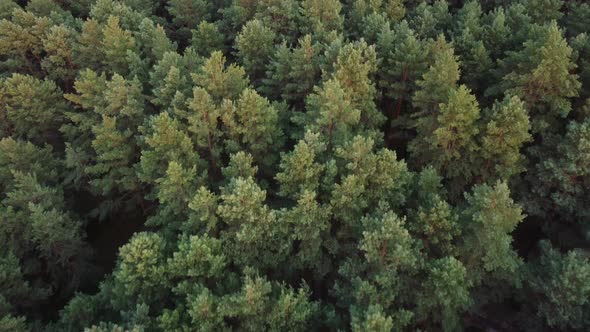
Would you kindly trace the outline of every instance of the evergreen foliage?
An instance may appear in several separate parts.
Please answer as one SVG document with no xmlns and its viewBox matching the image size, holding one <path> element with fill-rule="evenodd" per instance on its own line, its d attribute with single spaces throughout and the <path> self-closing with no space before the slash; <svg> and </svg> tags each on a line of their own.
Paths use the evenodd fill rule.
<svg viewBox="0 0 590 332">
<path fill-rule="evenodd" d="M 0 1 L 0 331 L 588 331 L 590 325 L 590 5 L 580 0 L 449 1 L 397 0 L 65 0 Z"/>
</svg>

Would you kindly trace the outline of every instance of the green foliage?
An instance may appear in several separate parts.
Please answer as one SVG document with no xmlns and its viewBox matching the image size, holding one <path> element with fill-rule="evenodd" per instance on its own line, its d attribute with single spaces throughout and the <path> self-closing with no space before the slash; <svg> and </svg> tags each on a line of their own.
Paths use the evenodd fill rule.
<svg viewBox="0 0 590 332">
<path fill-rule="evenodd" d="M 171 0 L 0 1 L 0 331 L 459 331 L 463 330 L 584 331 L 590 329 L 589 303 L 590 181 L 590 6 L 583 1 L 543 0 L 491 1 L 356 0 Z"/>
<path fill-rule="evenodd" d="M 60 90 L 52 80 L 41 80 L 28 75 L 14 74 L 10 77 L 0 81 L 0 118 L 2 122 L 2 137 L 13 136 L 17 138 L 26 139 L 38 143 L 54 141 L 53 137 L 57 136 L 57 131 L 64 120 L 64 114 L 67 108 Z"/>
<path fill-rule="evenodd" d="M 507 93 L 519 95 L 530 111 L 533 133 L 539 133 L 544 130 L 549 131 L 555 130 L 557 118 L 567 116 L 571 109 L 570 98 L 578 96 L 580 83 L 576 74 L 572 73 L 577 66 L 572 61 L 572 51 L 555 21 L 551 23 L 541 27 L 533 27 L 531 39 L 525 42 L 523 51 L 511 53 L 506 62 L 500 63 L 511 71 L 505 76 L 501 85 L 503 89 L 509 89 Z M 520 65 L 514 67 L 510 66 L 515 62 Z"/>
<path fill-rule="evenodd" d="M 519 283 L 520 276 L 516 274 L 522 263 L 516 252 L 511 248 L 512 239 L 510 235 L 516 227 L 524 218 L 521 208 L 510 198 L 508 186 L 501 181 L 492 186 L 486 185 L 476 186 L 471 194 L 465 194 L 468 205 L 464 212 L 463 228 L 464 240 L 460 248 L 462 260 L 470 275 L 470 280 L 476 285 L 482 283 L 493 283 L 497 281 L 512 283 Z"/>
<path fill-rule="evenodd" d="M 255 19 L 247 22 L 240 33 L 236 36 L 236 46 L 238 57 L 242 63 L 251 80 L 255 83 L 260 79 L 269 60 L 273 52 L 273 40 L 275 39 L 274 32 L 268 28 L 260 21 Z"/>
<path fill-rule="evenodd" d="M 562 254 L 547 242 L 541 242 L 542 255 L 538 261 L 532 264 L 527 274 L 530 291 L 539 294 L 539 301 L 535 303 L 536 314 L 547 323 L 548 327 L 562 329 L 588 329 L 588 294 L 590 290 L 588 282 L 590 275 L 590 263 L 584 253 L 579 251 L 571 251 L 566 254 Z"/>
</svg>

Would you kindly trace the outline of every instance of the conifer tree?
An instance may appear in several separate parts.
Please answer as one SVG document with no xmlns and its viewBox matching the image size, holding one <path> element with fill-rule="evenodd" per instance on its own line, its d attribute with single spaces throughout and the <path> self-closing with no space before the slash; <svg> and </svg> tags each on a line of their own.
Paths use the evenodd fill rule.
<svg viewBox="0 0 590 332">
<path fill-rule="evenodd" d="M 582 330 L 588 328 L 588 295 L 590 288 L 588 280 L 590 276 L 590 263 L 584 253 L 579 250 L 574 250 L 567 253 L 561 253 L 557 250 L 547 241 L 542 241 L 540 245 L 541 249 L 541 257 L 531 265 L 527 274 L 530 291 L 539 294 L 539 301 L 534 304 L 536 316 L 544 320 L 550 328 L 565 329 L 578 329 Z"/>
<path fill-rule="evenodd" d="M 61 82 L 67 88 L 71 88 L 77 72 L 74 57 L 73 47 L 74 43 L 74 39 L 78 34 L 70 28 L 64 25 L 59 26 L 54 26 L 50 29 L 46 37 L 43 41 L 43 48 L 46 54 L 42 62 L 42 67 L 44 71 L 48 73 L 47 77 L 55 81 Z"/>
<path fill-rule="evenodd" d="M 305 33 L 326 33 L 333 30 L 338 31 L 342 31 L 343 25 L 343 18 L 340 12 L 342 8 L 340 1 L 334 0 L 321 1 L 319 0 L 304 0 L 301 5 L 302 9 Z"/>
<path fill-rule="evenodd" d="M 566 134 L 560 141 L 556 148 L 555 154 L 539 162 L 533 176 L 530 180 L 537 199 L 531 201 L 531 210 L 541 214 L 542 216 L 551 218 L 553 213 L 557 213 L 566 220 L 583 222 L 589 211 L 586 207 L 587 195 L 590 185 L 587 175 L 589 170 L 590 160 L 587 152 L 590 147 L 589 143 L 590 135 L 590 121 L 586 120 L 582 123 L 572 122 L 568 125 Z"/>
<path fill-rule="evenodd" d="M 195 29 L 191 30 L 192 36 L 190 45 L 197 51 L 199 55 L 206 57 L 210 56 L 212 52 L 217 51 L 221 51 L 225 50 L 224 40 L 223 35 L 220 31 L 218 25 L 206 21 L 202 21 Z"/>
<path fill-rule="evenodd" d="M 321 47 L 317 42 L 312 41 L 312 36 L 308 34 L 299 39 L 297 48 L 289 48 L 285 43 L 278 46 L 270 62 L 267 67 L 267 78 L 264 82 L 264 86 L 261 88 L 266 94 L 270 94 L 275 98 L 282 98 L 298 107 L 302 107 L 304 99 L 312 90 L 320 75 L 320 68 L 319 59 Z"/>
<path fill-rule="evenodd" d="M 340 82 L 335 79 L 330 79 L 324 83 L 322 87 L 316 87 L 314 93 L 307 98 L 307 106 L 308 112 L 304 115 L 296 115 L 294 119 L 297 122 L 305 126 L 305 130 L 315 132 L 322 134 L 328 149 L 341 145 L 349 140 L 354 134 L 358 128 L 361 113 L 359 109 L 354 108 L 350 100 Z"/>
<path fill-rule="evenodd" d="M 10 77 L 0 81 L 0 113 L 2 136 L 12 136 L 16 138 L 27 139 L 39 144 L 46 142 L 57 143 L 58 129 L 64 121 L 64 114 L 67 110 L 67 106 L 63 99 L 61 91 L 52 80 L 41 80 L 29 75 L 14 74 Z"/>
<path fill-rule="evenodd" d="M 193 91 L 193 98 L 188 101 L 189 114 L 188 118 L 189 124 L 189 130 L 193 135 L 197 147 L 205 151 L 209 161 L 213 173 L 217 171 L 220 164 L 220 159 L 223 148 L 221 140 L 224 133 L 220 130 L 221 114 L 221 110 L 214 103 L 211 97 L 203 88 L 195 87 Z"/>
<path fill-rule="evenodd" d="M 242 150 L 249 152 L 254 158 L 258 164 L 264 167 L 269 167 L 277 161 L 273 153 L 269 154 L 269 151 L 277 151 L 282 145 L 282 131 L 278 121 L 278 111 L 267 99 L 261 96 L 252 89 L 244 89 L 236 103 L 227 102 L 222 105 L 222 121 L 227 134 L 226 147 L 228 152 L 235 152 Z"/>
<path fill-rule="evenodd" d="M 465 194 L 468 206 L 464 211 L 463 230 L 463 242 L 459 247 L 461 260 L 468 272 L 469 280 L 477 287 L 485 286 L 490 287 L 497 287 L 496 296 L 502 296 L 504 288 L 511 285 L 517 286 L 520 282 L 520 276 L 516 272 L 522 266 L 522 261 L 512 247 L 512 239 L 510 235 L 516 227 L 524 218 L 521 207 L 510 198 L 510 192 L 506 183 L 498 182 L 493 186 L 485 185 L 476 186 L 470 194 Z M 485 301 L 485 297 L 493 297 L 494 294 L 485 292 L 478 295 L 478 301 Z"/>
<path fill-rule="evenodd" d="M 510 88 L 509 93 L 518 95 L 525 103 L 530 113 L 533 133 L 556 130 L 556 120 L 567 115 L 571 109 L 570 98 L 578 96 L 580 85 L 577 75 L 572 73 L 576 66 L 572 59 L 572 50 L 568 45 L 555 21 L 530 32 L 534 35 L 526 42 L 522 51 L 517 53 L 511 53 L 508 59 L 503 65 L 512 70 L 504 78 L 501 88 Z"/>
<path fill-rule="evenodd" d="M 129 30 L 122 29 L 119 23 L 119 18 L 116 16 L 109 16 L 103 31 L 103 36 L 101 44 L 102 49 L 104 50 L 105 62 L 109 64 L 109 68 L 114 72 L 123 75 L 128 74 L 130 70 L 130 59 L 129 57 L 133 52 L 136 46 L 136 41 Z"/>
<path fill-rule="evenodd" d="M 376 94 L 376 90 L 373 80 L 373 76 L 377 68 L 377 60 L 374 46 L 370 46 L 363 40 L 357 43 L 351 43 L 346 45 L 340 49 L 334 65 L 334 70 L 332 77 L 339 81 L 345 94 L 350 101 L 352 107 L 357 108 L 360 112 L 360 122 L 365 129 L 374 129 L 379 127 L 384 121 L 384 116 L 377 109 L 375 104 Z"/>
<path fill-rule="evenodd" d="M 185 104 L 190 95 L 193 85 L 192 86 L 191 72 L 197 71 L 202 61 L 191 48 L 187 48 L 182 56 L 175 52 L 165 52 L 162 59 L 155 64 L 149 74 L 149 80 L 150 84 L 153 88 L 152 92 L 153 96 L 151 102 L 156 105 L 174 110 L 178 116 L 186 117 L 186 113 Z"/>
<path fill-rule="evenodd" d="M 436 38 L 442 31 L 446 31 L 450 26 L 452 21 L 452 17 L 449 11 L 449 3 L 445 0 L 437 0 L 430 4 L 427 2 L 420 2 L 407 16 L 407 18 L 411 28 L 415 31 L 420 38 Z"/>
<path fill-rule="evenodd" d="M 440 104 L 447 101 L 449 93 L 456 88 L 460 73 L 458 61 L 451 46 L 447 44 L 441 35 L 433 46 L 433 63 L 423 75 L 421 80 L 416 83 L 419 88 L 415 93 L 412 100 L 412 105 L 428 115 L 437 110 Z"/>
<path fill-rule="evenodd" d="M 428 53 L 426 49 L 426 45 L 416 37 L 414 31 L 410 29 L 406 21 L 402 21 L 392 29 L 384 29 L 381 31 L 377 45 L 377 52 L 381 62 L 381 70 L 378 71 L 379 85 L 384 91 L 384 95 L 395 100 L 395 106 L 388 117 L 399 117 L 404 105 L 411 100 L 411 96 L 417 90 L 416 81 L 423 75 L 427 68 L 427 59 Z"/>
<path fill-rule="evenodd" d="M 481 152 L 485 161 L 482 170 L 483 179 L 492 181 L 495 179 L 508 180 L 514 175 L 518 174 L 524 170 L 523 163 L 524 159 L 520 151 L 524 145 L 532 140 L 530 133 L 530 122 L 526 110 L 522 101 L 517 97 L 506 98 L 501 102 L 496 102 L 490 112 L 489 119 L 486 125 L 482 143 Z"/>
<path fill-rule="evenodd" d="M 250 78 L 251 82 L 256 85 L 263 75 L 273 51 L 273 42 L 275 38 L 274 32 L 264 25 L 261 21 L 254 19 L 246 23 L 236 38 L 236 44 L 237 54 Z"/>
<path fill-rule="evenodd" d="M 52 19 L 45 17 L 37 17 L 31 13 L 19 8 L 13 11 L 11 20 L 4 19 L 0 21 L 0 55 L 11 57 L 12 61 L 7 64 L 9 69 L 13 71 L 23 70 L 30 75 L 39 76 L 43 49 L 43 39 L 52 25 Z"/>
<path fill-rule="evenodd" d="M 216 103 L 220 103 L 222 99 L 236 100 L 242 92 L 248 86 L 248 82 L 245 76 L 245 72 L 243 68 L 231 63 L 226 69 L 226 59 L 220 51 L 214 51 L 211 55 L 204 63 L 199 71 L 191 76 L 197 85 L 203 87 L 211 96 Z"/>
<path fill-rule="evenodd" d="M 172 17 L 172 23 L 176 30 L 177 39 L 185 43 L 190 37 L 190 30 L 196 28 L 201 21 L 208 21 L 211 3 L 203 0 L 171 0 L 167 6 L 167 10 Z"/>
<path fill-rule="evenodd" d="M 76 65 L 80 68 L 87 68 L 97 72 L 102 69 L 102 62 L 104 58 L 104 48 L 101 47 L 103 37 L 101 27 L 97 20 L 90 18 L 83 22 L 81 31 L 74 46 L 74 60 Z"/>
</svg>

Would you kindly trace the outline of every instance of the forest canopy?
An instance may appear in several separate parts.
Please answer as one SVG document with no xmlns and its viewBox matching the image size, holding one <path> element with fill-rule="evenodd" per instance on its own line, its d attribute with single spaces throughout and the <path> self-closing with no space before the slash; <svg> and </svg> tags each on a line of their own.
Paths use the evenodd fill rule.
<svg viewBox="0 0 590 332">
<path fill-rule="evenodd" d="M 589 331 L 590 319 L 590 4 L 580 0 L 484 0 L 480 1 L 374 0 L 0 0 L 0 331 L 551 331 Z"/>
</svg>

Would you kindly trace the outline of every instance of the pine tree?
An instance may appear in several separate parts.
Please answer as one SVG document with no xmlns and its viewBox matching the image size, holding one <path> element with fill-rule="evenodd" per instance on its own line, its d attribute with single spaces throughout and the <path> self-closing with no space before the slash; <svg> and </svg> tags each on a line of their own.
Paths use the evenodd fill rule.
<svg viewBox="0 0 590 332">
<path fill-rule="evenodd" d="M 142 132 L 142 146 L 138 174 L 139 179 L 146 183 L 154 185 L 163 179 L 171 162 L 175 162 L 184 169 L 190 170 L 194 167 L 200 169 L 199 165 L 201 164 L 199 156 L 195 153 L 192 141 L 185 131 L 181 131 L 179 122 L 171 117 L 166 111 L 156 116 L 151 117 L 147 126 L 143 127 Z M 157 198 L 157 190 L 146 197 L 153 199 Z"/>
<path fill-rule="evenodd" d="M 181 55 L 175 52 L 167 52 L 163 55 L 162 59 L 155 64 L 149 74 L 150 78 L 149 81 L 152 88 L 153 97 L 151 102 L 159 106 L 173 110 L 178 116 L 186 117 L 186 101 L 190 96 L 193 85 L 192 86 L 191 72 L 196 71 L 202 62 L 202 61 L 190 48 L 185 50 L 184 55 Z"/>
<path fill-rule="evenodd" d="M 64 122 L 64 114 L 67 109 L 60 90 L 52 80 L 41 80 L 29 75 L 14 74 L 10 77 L 0 81 L 0 118 L 3 122 L 0 126 L 2 136 L 12 136 L 16 138 L 28 139 L 38 144 L 45 142 L 56 144 L 59 126 Z"/>
<path fill-rule="evenodd" d="M 417 124 L 418 137 L 410 142 L 409 149 L 412 154 L 412 159 L 415 164 L 421 166 L 431 163 L 440 174 L 451 181 L 450 186 L 453 197 L 461 192 L 466 184 L 470 182 L 480 169 L 477 164 L 479 145 L 477 139 L 480 130 L 478 124 L 480 112 L 477 100 L 464 85 L 455 90 L 451 90 L 446 103 L 439 104 L 440 109 L 437 115 L 428 115 L 418 119 Z"/>
<path fill-rule="evenodd" d="M 269 28 L 279 37 L 290 44 L 299 38 L 302 24 L 302 12 L 300 2 L 296 0 L 262 0 L 257 2 L 256 12 L 254 16 L 257 19 L 261 20 L 265 26 Z"/>
<path fill-rule="evenodd" d="M 282 44 L 276 47 L 276 51 L 267 67 L 267 79 L 263 80 L 264 85 L 260 88 L 268 95 L 269 94 L 275 98 L 281 98 L 289 102 L 297 107 L 303 107 L 304 99 L 307 95 L 311 93 L 315 84 L 319 80 L 320 74 L 320 67 L 319 63 L 320 49 L 320 45 L 312 40 L 312 36 L 308 34 L 299 39 L 297 48 L 289 48 L 286 44 Z"/>
<path fill-rule="evenodd" d="M 459 247 L 461 260 L 468 272 L 469 279 L 475 287 L 488 286 L 497 289 L 496 296 L 501 296 L 505 287 L 513 285 L 517 286 L 520 281 L 520 276 L 516 273 L 522 265 L 522 261 L 512 247 L 512 239 L 511 234 L 524 217 L 520 206 L 513 202 L 510 196 L 510 192 L 506 183 L 498 182 L 493 186 L 485 185 L 475 186 L 471 194 L 466 194 L 467 206 L 463 213 L 463 242 Z M 479 294 L 479 301 L 485 301 L 483 294 L 493 298 L 494 294 L 484 292 Z"/>
<path fill-rule="evenodd" d="M 206 21 L 202 21 L 195 29 L 191 30 L 192 36 L 190 45 L 202 56 L 206 57 L 210 56 L 212 52 L 217 51 L 225 51 L 224 39 L 223 35 L 220 31 L 218 25 Z"/>
<path fill-rule="evenodd" d="M 572 122 L 568 125 L 566 134 L 560 139 L 555 152 L 544 160 L 540 161 L 530 179 L 536 199 L 531 200 L 531 210 L 551 220 L 552 215 L 556 213 L 565 220 L 572 221 L 585 222 L 585 218 L 589 213 L 586 203 L 590 186 L 587 175 L 590 168 L 590 161 L 588 157 L 590 134 L 590 121 L 586 120 L 582 123 Z"/>
<path fill-rule="evenodd" d="M 9 20 L 11 18 L 12 14 L 12 13 L 15 9 L 19 9 L 20 7 L 17 3 L 11 0 L 5 0 L 1 2 L 0 3 L 0 20 L 5 19 Z"/>
<path fill-rule="evenodd" d="M 461 72 L 463 73 L 462 80 L 467 86 L 476 91 L 482 91 L 487 79 L 486 75 L 492 67 L 492 61 L 490 57 L 489 52 L 482 40 L 483 28 L 481 20 L 482 10 L 478 2 L 474 1 L 470 1 L 464 5 L 457 14 L 457 20 L 455 30 L 455 40 L 454 44 L 459 55 L 460 53 Z"/>
<path fill-rule="evenodd" d="M 424 74 L 427 68 L 427 59 L 428 53 L 425 44 L 417 38 L 413 30 L 410 29 L 406 21 L 402 21 L 392 29 L 383 29 L 380 34 L 377 44 L 377 53 L 381 61 L 381 68 L 378 72 L 379 83 L 379 87 L 384 90 L 384 95 L 395 100 L 395 106 L 390 117 L 399 117 L 404 105 L 411 100 L 411 97 L 417 89 L 416 81 Z"/>
<path fill-rule="evenodd" d="M 315 87 L 314 92 L 307 99 L 307 108 L 308 112 L 304 115 L 296 115 L 294 120 L 304 126 L 306 131 L 318 132 L 323 136 L 329 150 L 346 142 L 353 136 L 357 129 L 360 121 L 361 111 L 353 107 L 350 100 L 340 82 L 335 79 L 327 80 L 321 87 Z"/>
<path fill-rule="evenodd" d="M 280 185 L 280 195 L 296 199 L 305 192 L 316 192 L 319 190 L 321 177 L 326 166 L 321 164 L 318 159 L 325 150 L 327 146 L 321 142 L 319 133 L 307 132 L 304 139 L 299 141 L 292 151 L 282 156 L 280 166 L 281 171 L 277 173 L 276 178 Z"/>
<path fill-rule="evenodd" d="M 421 80 L 415 82 L 419 88 L 415 93 L 412 100 L 412 105 L 427 114 L 436 111 L 441 103 L 445 103 L 448 99 L 449 93 L 457 87 L 460 72 L 457 58 L 454 54 L 453 48 L 445 42 L 441 36 L 433 46 L 433 63 L 423 75 Z"/>
<path fill-rule="evenodd" d="M 77 69 L 75 64 L 73 48 L 74 42 L 74 38 L 78 35 L 72 29 L 64 25 L 54 26 L 48 32 L 46 37 L 43 41 L 43 48 L 46 54 L 42 62 L 42 67 L 44 71 L 48 73 L 47 77 L 55 81 L 61 82 L 67 88 L 71 88 L 74 80 L 77 73 Z"/>
<path fill-rule="evenodd" d="M 532 36 L 525 44 L 521 52 L 510 54 L 508 59 L 503 65 L 511 70 L 504 78 L 501 88 L 510 89 L 507 93 L 519 95 L 525 103 L 530 113 L 533 133 L 539 133 L 543 131 L 554 131 L 556 127 L 556 122 L 559 118 L 567 116 L 571 109 L 570 98 L 578 96 L 580 85 L 577 75 L 570 73 L 577 67 L 572 61 L 572 50 L 568 45 L 555 21 L 548 25 L 532 30 Z"/>
<path fill-rule="evenodd" d="M 577 329 L 581 330 L 589 328 L 588 317 L 588 295 L 590 291 L 590 263 L 586 255 L 580 250 L 574 250 L 564 254 L 552 247 L 548 241 L 542 241 L 540 245 L 541 255 L 539 259 L 530 265 L 527 275 L 529 291 L 538 294 L 539 300 L 533 304 L 533 308 L 537 310 L 530 317 L 540 317 L 550 328 L 561 329 Z"/>
<path fill-rule="evenodd" d="M 190 38 L 190 30 L 196 28 L 201 21 L 207 21 L 211 4 L 209 2 L 201 0 L 171 0 L 167 6 L 167 10 L 172 17 L 172 23 L 176 30 L 177 39 L 184 42 Z"/>
<path fill-rule="evenodd" d="M 106 25 L 103 30 L 103 36 L 101 44 L 105 57 L 103 61 L 108 64 L 111 71 L 123 75 L 129 73 L 130 69 L 130 63 L 129 54 L 134 52 L 136 45 L 135 39 L 129 30 L 122 29 L 119 23 L 119 17 L 115 16 L 109 16 L 107 20 Z"/>
<path fill-rule="evenodd" d="M 44 17 L 37 17 L 33 14 L 20 9 L 17 9 L 12 12 L 11 20 L 4 19 L 0 21 L 0 55 L 12 57 L 13 62 L 7 64 L 10 71 L 16 71 L 23 70 L 30 75 L 37 76 L 41 76 L 40 66 L 42 61 L 43 39 L 52 25 L 51 19 Z"/>
<path fill-rule="evenodd" d="M 236 38 L 236 44 L 237 54 L 250 78 L 251 82 L 256 86 L 263 75 L 263 74 L 273 52 L 273 42 L 275 38 L 274 32 L 268 28 L 260 21 L 255 19 L 247 22 L 239 33 Z"/>
<path fill-rule="evenodd" d="M 351 43 L 343 46 L 339 51 L 334 67 L 333 78 L 339 81 L 346 96 L 350 101 L 352 107 L 357 108 L 360 112 L 360 122 L 364 128 L 371 130 L 380 127 L 383 123 L 385 117 L 380 113 L 375 104 L 376 94 L 376 89 L 373 81 L 373 76 L 377 68 L 377 59 L 374 45 L 370 46 L 363 40 L 357 43 Z"/>
<path fill-rule="evenodd" d="M 113 75 L 111 80 L 106 81 L 104 75 L 98 76 L 93 72 L 88 70 L 75 85 L 78 94 L 69 94 L 65 97 L 79 105 L 83 112 L 71 112 L 67 116 L 75 124 L 82 123 L 81 126 L 67 126 L 62 129 L 70 139 L 72 144 L 68 145 L 66 152 L 69 161 L 68 165 L 74 172 L 81 175 L 73 181 L 87 181 L 87 189 L 94 194 L 103 196 L 104 201 L 95 212 L 102 218 L 115 211 L 124 203 L 138 201 L 139 188 L 133 167 L 137 157 L 137 143 L 134 136 L 143 116 L 144 100 L 138 80 L 128 81 L 118 74 Z M 118 193 L 125 193 L 129 196 L 126 201 L 121 201 Z"/>
<path fill-rule="evenodd" d="M 277 218 L 276 212 L 266 205 L 266 192 L 257 185 L 252 177 L 245 178 L 239 177 L 231 180 L 228 186 L 224 187 L 220 197 L 221 201 L 216 212 L 227 226 L 227 228 L 222 235 L 233 261 L 240 266 L 250 266 L 264 270 L 269 269 L 280 264 L 287 258 L 292 244 L 288 240 L 288 229 L 286 223 Z M 267 234 L 272 234 L 271 238 Z"/>
<path fill-rule="evenodd" d="M 102 69 L 102 62 L 104 58 L 104 48 L 101 47 L 103 34 L 101 27 L 98 21 L 93 19 L 87 19 L 82 25 L 82 29 L 80 33 L 77 37 L 77 40 L 74 47 L 74 60 L 76 65 L 80 68 L 87 68 L 97 72 Z"/>
<path fill-rule="evenodd" d="M 496 180 L 509 180 L 512 176 L 524 171 L 523 163 L 524 159 L 520 151 L 524 145 L 532 140 L 530 133 L 530 124 L 527 112 L 522 101 L 517 97 L 507 97 L 501 102 L 494 103 L 490 113 L 483 137 L 481 152 L 485 161 L 481 173 L 485 181 Z"/>
<path fill-rule="evenodd" d="M 427 317 L 427 324 L 440 323 L 443 331 L 455 331 L 461 328 L 462 324 L 460 314 L 468 309 L 471 304 L 470 289 L 470 283 L 467 276 L 467 270 L 459 260 L 449 256 L 441 259 L 434 260 L 428 267 L 428 274 L 427 279 L 423 286 L 423 295 L 419 296 L 418 303 L 418 320 L 423 317 Z"/>
<path fill-rule="evenodd" d="M 154 24 L 154 22 L 148 18 L 144 18 L 139 26 L 139 30 L 140 32 L 137 37 L 137 42 L 142 50 L 142 59 L 149 59 L 150 64 L 160 61 L 167 52 L 172 52 L 176 51 L 176 44 L 174 43 L 167 37 L 166 32 L 162 26 L 158 24 Z"/>
<path fill-rule="evenodd" d="M 248 86 L 248 82 L 245 76 L 245 72 L 243 68 L 232 64 L 226 67 L 226 59 L 220 51 L 214 51 L 211 55 L 205 62 L 198 73 L 192 75 L 194 80 L 197 85 L 203 87 L 213 98 L 217 104 L 223 99 L 236 100 L 242 92 Z"/>
<path fill-rule="evenodd" d="M 193 91 L 193 98 L 188 101 L 188 106 L 190 113 L 188 117 L 189 125 L 189 130 L 193 135 L 197 147 L 205 151 L 209 161 L 213 174 L 219 171 L 220 159 L 223 149 L 222 141 L 223 132 L 219 129 L 221 120 L 221 114 L 220 110 L 214 103 L 211 97 L 203 88 L 196 87 Z"/>
<path fill-rule="evenodd" d="M 319 0 L 305 0 L 301 3 L 304 24 L 306 33 L 326 33 L 333 30 L 338 31 L 342 31 L 343 23 L 343 18 L 340 12 L 342 8 L 340 1 L 334 0 L 321 1 Z"/>
<path fill-rule="evenodd" d="M 476 138 L 479 132 L 477 121 L 480 115 L 479 107 L 476 99 L 466 87 L 462 85 L 458 90 L 451 92 L 447 103 L 441 105 L 440 113 L 437 117 L 437 127 L 434 131 L 434 142 L 433 146 L 435 151 L 434 164 L 441 174 L 445 174 L 447 178 L 456 178 L 460 177 L 467 180 L 471 178 L 475 171 L 473 167 L 475 153 L 478 149 Z"/>
<path fill-rule="evenodd" d="M 245 89 L 235 104 L 225 103 L 222 107 L 222 121 L 227 134 L 226 147 L 228 152 L 237 152 L 241 150 L 249 152 L 254 158 L 258 164 L 264 167 L 270 167 L 277 161 L 275 153 L 268 153 L 271 151 L 277 151 L 282 145 L 282 132 L 279 122 L 278 111 L 266 98 L 262 97 L 252 89 Z"/>
<path fill-rule="evenodd" d="M 450 26 L 452 21 L 452 17 L 449 11 L 449 3 L 445 0 L 437 0 L 430 4 L 427 2 L 421 2 L 406 16 L 411 28 L 415 31 L 420 38 L 436 38 L 442 31 L 446 31 Z"/>
</svg>

